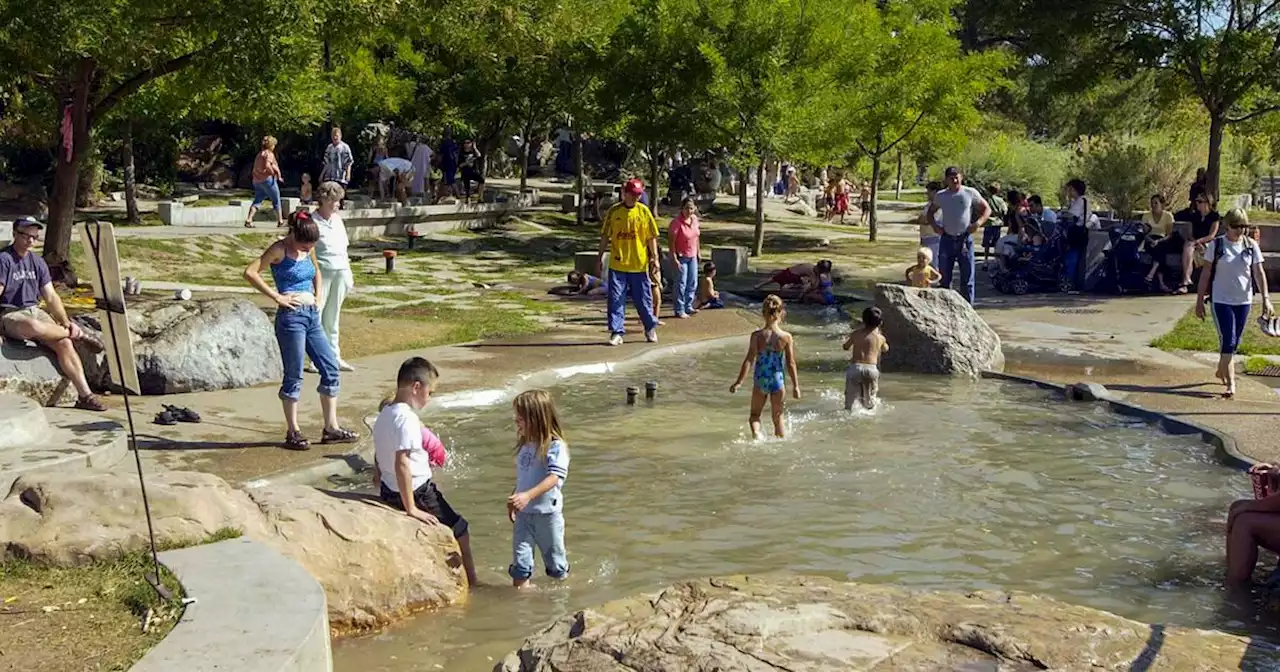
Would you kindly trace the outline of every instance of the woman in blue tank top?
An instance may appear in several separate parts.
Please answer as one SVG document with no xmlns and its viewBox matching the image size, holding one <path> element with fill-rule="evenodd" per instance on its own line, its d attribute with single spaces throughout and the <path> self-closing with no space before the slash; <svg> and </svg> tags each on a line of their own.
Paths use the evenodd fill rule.
<svg viewBox="0 0 1280 672">
<path fill-rule="evenodd" d="M 287 236 L 271 245 L 261 256 L 250 263 L 243 274 L 251 285 L 276 303 L 275 329 L 283 364 L 284 378 L 279 392 L 287 425 L 285 447 L 304 451 L 310 446 L 300 429 L 297 418 L 297 403 L 301 392 L 304 355 L 310 358 L 320 374 L 319 392 L 324 419 L 321 443 L 344 443 L 356 440 L 357 434 L 340 426 L 337 413 L 337 395 L 339 388 L 338 360 L 323 330 L 317 297 L 322 297 L 320 277 L 317 273 L 313 247 L 319 239 L 319 231 L 309 212 L 299 211 L 290 216 Z M 270 287 L 262 278 L 261 271 L 264 266 L 270 269 L 275 288 Z"/>
</svg>

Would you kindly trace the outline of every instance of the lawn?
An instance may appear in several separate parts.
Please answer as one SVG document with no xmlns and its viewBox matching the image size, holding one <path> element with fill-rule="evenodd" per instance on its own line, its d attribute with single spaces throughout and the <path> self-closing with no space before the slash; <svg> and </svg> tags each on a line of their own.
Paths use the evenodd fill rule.
<svg viewBox="0 0 1280 672">
<path fill-rule="evenodd" d="M 174 597 L 173 603 L 163 600 L 143 578 L 152 568 L 149 551 L 136 551 L 116 559 L 77 567 L 53 567 L 23 559 L 0 561 L 0 662 L 9 670 L 56 670 L 63 672 L 98 670 L 127 670 L 168 633 L 181 615 L 182 588 L 175 577 L 162 567 L 161 581 Z M 197 543 L 210 543 L 240 536 L 238 530 L 224 529 Z M 175 544 L 170 547 L 186 546 L 194 544 Z"/>
<path fill-rule="evenodd" d="M 1162 350 L 1171 351 L 1181 350 L 1207 352 L 1216 352 L 1219 348 L 1219 337 L 1211 318 L 1202 321 L 1197 319 L 1192 308 L 1179 320 L 1169 332 L 1153 340 L 1151 345 Z M 1261 332 L 1255 319 L 1257 307 L 1251 316 L 1238 351 L 1241 355 L 1280 355 L 1280 339 L 1268 337 Z"/>
</svg>

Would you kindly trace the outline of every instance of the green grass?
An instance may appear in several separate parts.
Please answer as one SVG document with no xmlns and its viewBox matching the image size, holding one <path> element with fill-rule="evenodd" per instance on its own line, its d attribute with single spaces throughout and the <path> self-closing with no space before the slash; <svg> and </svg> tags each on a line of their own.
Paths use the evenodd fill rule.
<svg viewBox="0 0 1280 672">
<path fill-rule="evenodd" d="M 1177 322 L 1169 332 L 1153 340 L 1150 346 L 1167 351 L 1182 350 L 1204 352 L 1217 352 L 1219 348 L 1219 337 L 1210 317 L 1202 321 L 1196 318 L 1193 308 Z M 1244 355 L 1280 355 L 1280 339 L 1269 337 L 1261 333 L 1252 315 L 1246 327 L 1238 353 Z"/>
<path fill-rule="evenodd" d="M 526 317 L 525 313 L 510 309 L 502 309 L 482 306 L 475 309 L 463 309 L 434 302 L 397 307 L 365 313 L 365 317 L 429 322 L 450 325 L 447 330 L 413 347 L 465 342 L 535 333 L 545 330 L 543 325 Z"/>
<path fill-rule="evenodd" d="M 1256 375 L 1268 368 L 1277 365 L 1272 360 L 1265 357 L 1255 355 L 1247 358 L 1243 365 L 1243 369 L 1246 374 Z"/>
</svg>

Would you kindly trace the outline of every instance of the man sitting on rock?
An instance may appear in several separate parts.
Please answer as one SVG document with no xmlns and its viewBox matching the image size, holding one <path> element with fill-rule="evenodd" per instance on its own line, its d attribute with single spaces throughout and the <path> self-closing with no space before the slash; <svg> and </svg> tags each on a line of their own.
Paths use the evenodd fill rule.
<svg viewBox="0 0 1280 672">
<path fill-rule="evenodd" d="M 7 338 L 33 341 L 53 351 L 57 358 L 61 372 L 76 388 L 79 397 L 74 407 L 85 410 L 106 411 L 103 402 L 91 392 L 85 377 L 83 366 L 72 342 L 83 339 L 96 349 L 101 349 L 67 315 L 59 296 L 53 287 L 49 268 L 40 256 L 31 251 L 44 226 L 32 218 L 23 217 L 14 223 L 14 242 L 0 251 L 0 334 Z M 45 299 L 49 312 L 40 308 L 38 303 L 40 296 Z"/>
</svg>

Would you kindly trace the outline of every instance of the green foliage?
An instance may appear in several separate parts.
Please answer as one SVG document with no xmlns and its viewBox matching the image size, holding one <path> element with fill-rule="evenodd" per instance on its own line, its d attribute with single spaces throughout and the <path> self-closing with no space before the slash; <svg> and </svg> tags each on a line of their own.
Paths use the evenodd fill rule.
<svg viewBox="0 0 1280 672">
<path fill-rule="evenodd" d="M 984 184 L 998 180 L 1004 187 L 1042 196 L 1047 206 L 1051 207 L 1060 201 L 1062 186 L 1068 178 L 1067 168 L 1071 160 L 1071 152 L 1054 144 L 1038 142 L 1011 134 L 989 132 L 977 134 L 968 139 L 959 151 L 931 164 L 929 172 L 933 179 L 941 179 L 943 169 L 949 165 L 956 165 L 962 168 L 970 184 Z"/>
<path fill-rule="evenodd" d="M 1088 184 L 1090 193 L 1096 194 L 1098 200 L 1104 202 L 1122 217 L 1131 217 L 1136 210 L 1144 209 L 1151 193 L 1149 174 L 1154 167 L 1152 154 L 1143 147 L 1135 143 L 1108 143 L 1085 155 L 1078 175 Z"/>
</svg>

